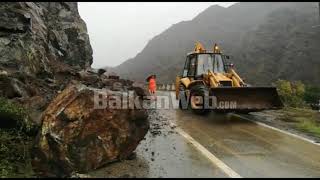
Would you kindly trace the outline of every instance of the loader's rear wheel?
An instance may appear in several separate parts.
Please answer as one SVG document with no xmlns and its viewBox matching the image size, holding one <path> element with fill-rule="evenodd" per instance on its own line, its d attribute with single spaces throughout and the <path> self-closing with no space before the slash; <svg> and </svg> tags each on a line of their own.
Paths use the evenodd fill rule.
<svg viewBox="0 0 320 180">
<path fill-rule="evenodd" d="M 191 86 L 190 91 L 189 108 L 193 110 L 196 114 L 204 115 L 209 113 L 210 111 L 210 109 L 207 109 L 204 105 L 205 96 L 207 96 L 209 95 L 209 91 L 208 88 L 203 85 L 196 85 L 192 87 Z"/>
</svg>

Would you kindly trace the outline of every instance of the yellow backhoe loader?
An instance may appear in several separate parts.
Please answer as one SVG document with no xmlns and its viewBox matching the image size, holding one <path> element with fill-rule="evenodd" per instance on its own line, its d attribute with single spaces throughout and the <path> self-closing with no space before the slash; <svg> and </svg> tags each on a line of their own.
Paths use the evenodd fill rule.
<svg viewBox="0 0 320 180">
<path fill-rule="evenodd" d="M 226 62 L 229 56 L 222 54 L 220 48 L 215 44 L 212 51 L 207 51 L 200 43 L 196 43 L 194 51 L 187 54 L 187 56 L 183 71 L 181 76 L 177 76 L 175 85 L 176 93 L 176 97 L 179 101 L 179 107 L 182 109 L 191 109 L 198 114 L 205 114 L 211 111 L 211 110 L 221 112 L 239 112 L 246 113 L 270 109 L 278 109 L 284 107 L 279 97 L 275 87 L 254 87 L 247 84 L 235 71 L 232 64 Z"/>
</svg>

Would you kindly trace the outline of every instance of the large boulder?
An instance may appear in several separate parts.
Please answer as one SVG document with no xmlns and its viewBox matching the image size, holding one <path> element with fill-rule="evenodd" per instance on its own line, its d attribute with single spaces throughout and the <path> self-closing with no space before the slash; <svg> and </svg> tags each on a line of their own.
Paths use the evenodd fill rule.
<svg viewBox="0 0 320 180">
<path fill-rule="evenodd" d="M 149 128 L 146 111 L 135 107 L 126 109 L 124 108 L 118 109 L 113 106 L 104 107 L 98 102 L 109 102 L 115 100 L 113 95 L 122 98 L 123 94 L 121 91 L 115 91 L 92 88 L 79 83 L 75 83 L 70 85 L 57 96 L 49 105 L 45 111 L 42 120 L 42 128 L 37 138 L 33 153 L 33 167 L 40 176 L 52 177 L 50 176 L 67 177 L 74 173 L 81 173 L 98 168 L 108 163 L 127 158 L 134 151 L 141 140 L 143 139 Z M 132 103 L 133 99 L 128 100 Z M 105 97 L 104 101 L 100 101 Z"/>
</svg>

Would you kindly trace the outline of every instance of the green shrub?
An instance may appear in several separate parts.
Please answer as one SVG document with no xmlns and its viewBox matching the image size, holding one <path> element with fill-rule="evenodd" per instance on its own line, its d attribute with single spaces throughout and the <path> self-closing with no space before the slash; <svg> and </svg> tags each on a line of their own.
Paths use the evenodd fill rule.
<svg viewBox="0 0 320 180">
<path fill-rule="evenodd" d="M 279 95 L 281 99 L 286 106 L 293 107 L 301 107 L 305 106 L 304 95 L 305 97 L 305 86 L 302 82 L 298 81 L 294 82 L 290 82 L 285 80 L 277 80 L 275 84 L 277 88 Z"/>
<path fill-rule="evenodd" d="M 320 97 L 320 86 L 307 86 L 306 89 L 306 91 L 304 95 L 304 100 L 308 103 L 317 103 L 315 104 L 319 103 Z"/>
<path fill-rule="evenodd" d="M 7 99 L 0 97 L 0 177 L 28 177 L 32 176 L 32 170 L 30 154 L 30 149 L 34 138 L 29 135 L 35 135 L 38 128 L 30 119 L 28 111 L 20 105 L 12 102 Z"/>
<path fill-rule="evenodd" d="M 27 136 L 23 133 L 14 129 L 0 129 L 0 178 L 13 177 L 33 177 L 33 172 L 32 168 L 31 161 L 30 151 L 32 143 L 32 137 Z"/>
<path fill-rule="evenodd" d="M 28 134 L 34 134 L 37 130 L 38 128 L 34 122 L 30 119 L 29 112 L 24 108 L 20 105 L 12 102 L 7 99 L 0 97 L 0 127 L 6 126 L 6 124 L 9 126 L 18 130 L 26 132 Z"/>
</svg>

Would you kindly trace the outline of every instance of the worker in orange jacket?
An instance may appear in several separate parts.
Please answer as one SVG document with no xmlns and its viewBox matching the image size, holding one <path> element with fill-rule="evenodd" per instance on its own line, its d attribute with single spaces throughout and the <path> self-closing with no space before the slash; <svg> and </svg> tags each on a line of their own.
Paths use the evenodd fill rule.
<svg viewBox="0 0 320 180">
<path fill-rule="evenodd" d="M 149 93 L 154 96 L 155 96 L 156 90 L 156 75 L 152 75 L 149 79 Z"/>
</svg>

